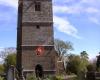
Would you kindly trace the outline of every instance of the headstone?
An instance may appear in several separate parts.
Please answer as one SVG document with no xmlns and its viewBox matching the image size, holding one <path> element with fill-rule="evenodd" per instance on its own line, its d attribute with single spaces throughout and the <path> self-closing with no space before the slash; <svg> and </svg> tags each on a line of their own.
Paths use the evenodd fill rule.
<svg viewBox="0 0 100 80">
<path fill-rule="evenodd" d="M 100 72 L 95 72 L 95 78 L 96 80 L 100 80 Z"/>
<path fill-rule="evenodd" d="M 100 72 L 87 72 L 86 76 L 86 80 L 100 80 Z"/>
<path fill-rule="evenodd" d="M 57 74 L 64 74 L 65 72 L 64 66 L 64 62 L 62 61 L 57 61 Z"/>
<path fill-rule="evenodd" d="M 7 80 L 14 80 L 14 67 L 12 66 L 8 69 L 7 76 Z"/>
<path fill-rule="evenodd" d="M 95 80 L 95 72 L 87 72 L 86 76 L 86 80 Z"/>
</svg>

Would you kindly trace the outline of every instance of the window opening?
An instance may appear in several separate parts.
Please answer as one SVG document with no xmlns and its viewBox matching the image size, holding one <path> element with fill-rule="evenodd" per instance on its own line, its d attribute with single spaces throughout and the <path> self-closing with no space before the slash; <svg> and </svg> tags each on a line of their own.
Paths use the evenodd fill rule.
<svg viewBox="0 0 100 80">
<path fill-rule="evenodd" d="M 35 2 L 35 11 L 41 11 L 41 3 L 39 2 Z"/>
<path fill-rule="evenodd" d="M 40 29 L 40 26 L 38 25 L 35 26 L 37 27 L 35 28 Z"/>
</svg>

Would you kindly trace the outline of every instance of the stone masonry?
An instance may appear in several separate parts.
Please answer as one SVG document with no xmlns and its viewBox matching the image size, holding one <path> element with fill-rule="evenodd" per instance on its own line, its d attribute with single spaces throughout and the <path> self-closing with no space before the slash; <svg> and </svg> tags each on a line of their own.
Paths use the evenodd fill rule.
<svg viewBox="0 0 100 80">
<path fill-rule="evenodd" d="M 19 72 L 19 76 L 22 75 L 21 72 L 22 67 L 25 74 L 26 73 L 35 72 L 36 65 L 40 64 L 43 69 L 44 73 L 49 74 L 55 74 L 56 72 L 57 53 L 56 52 L 54 49 L 54 45 L 53 28 L 53 22 L 52 5 L 52 0 L 19 0 L 18 16 L 18 20 L 17 35 L 17 68 Z M 41 53 L 42 51 L 42 55 L 37 55 L 36 50 L 37 50 L 40 45 L 44 50 L 40 50 Z M 38 9 L 40 11 L 37 11 Z M 36 9 L 37 7 L 37 10 Z"/>
</svg>

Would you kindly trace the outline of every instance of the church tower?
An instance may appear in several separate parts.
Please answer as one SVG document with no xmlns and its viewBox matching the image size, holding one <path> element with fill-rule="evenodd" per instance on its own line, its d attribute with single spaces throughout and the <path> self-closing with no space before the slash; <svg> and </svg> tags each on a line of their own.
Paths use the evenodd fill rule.
<svg viewBox="0 0 100 80">
<path fill-rule="evenodd" d="M 38 69 L 38 70 L 42 69 L 43 73 L 46 74 L 55 74 L 56 70 L 56 58 L 57 54 L 54 49 L 54 45 L 53 28 L 53 22 L 52 5 L 52 0 L 19 0 L 18 17 L 17 37 L 17 68 L 19 72 L 19 75 L 22 75 L 22 67 L 25 74 L 30 73 L 35 73 L 36 70 Z"/>
</svg>

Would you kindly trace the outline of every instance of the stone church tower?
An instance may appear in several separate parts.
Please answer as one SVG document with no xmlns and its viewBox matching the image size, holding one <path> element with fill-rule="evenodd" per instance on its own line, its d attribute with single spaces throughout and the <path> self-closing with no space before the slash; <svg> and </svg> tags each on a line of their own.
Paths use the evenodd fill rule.
<svg viewBox="0 0 100 80">
<path fill-rule="evenodd" d="M 54 45 L 53 28 L 53 22 L 52 5 L 52 0 L 19 0 L 18 17 L 17 37 L 17 68 L 19 72 L 19 76 L 23 75 L 22 74 L 22 67 L 25 74 L 35 72 L 37 68 L 38 69 L 42 69 L 43 73 L 46 74 L 55 74 L 56 70 L 56 60 L 57 54 L 55 50 L 54 49 Z"/>
</svg>

